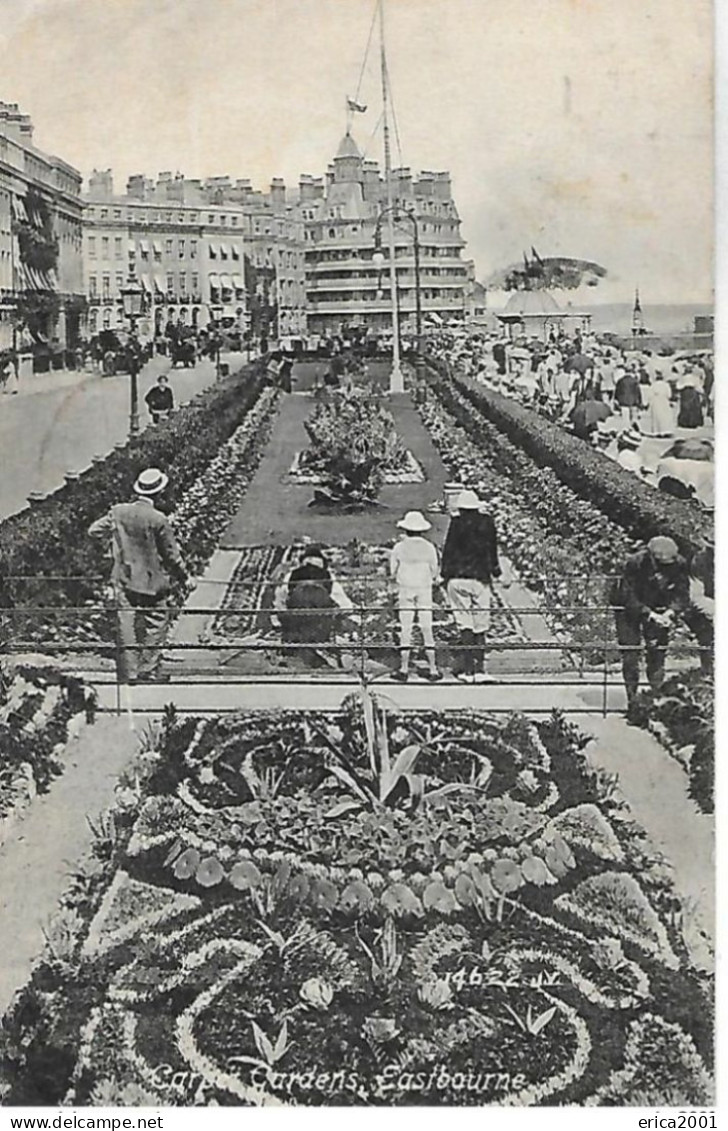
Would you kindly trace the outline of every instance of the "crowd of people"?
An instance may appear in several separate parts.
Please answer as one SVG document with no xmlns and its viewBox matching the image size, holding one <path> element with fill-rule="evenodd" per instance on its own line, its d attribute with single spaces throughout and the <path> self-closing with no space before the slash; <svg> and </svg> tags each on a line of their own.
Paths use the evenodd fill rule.
<svg viewBox="0 0 728 1131">
<path fill-rule="evenodd" d="M 523 403 L 566 428 L 656 488 L 683 498 L 692 498 L 709 510 L 713 508 L 713 448 L 710 434 L 714 413 L 714 360 L 708 350 L 695 354 L 657 354 L 649 349 L 627 351 L 592 334 L 559 335 L 554 331 L 546 342 L 533 339 L 513 341 L 502 335 L 482 333 L 455 340 L 444 335 L 429 342 L 432 353 L 449 361 L 475 381 Z M 693 437 L 700 441 L 685 450 L 683 440 Z"/>
<path fill-rule="evenodd" d="M 690 458 L 706 440 L 675 435 L 675 429 L 697 429 L 712 410 L 712 368 L 709 358 L 667 360 L 644 353 L 632 358 L 585 338 L 520 353 L 499 339 L 482 335 L 457 344 L 432 345 L 474 378 L 550 413 L 549 404 L 559 401 L 553 417 L 609 454 L 604 438 L 614 426 L 615 459 L 627 470 L 645 477 L 646 470 L 638 451 L 646 436 L 664 440 L 651 477 L 663 490 L 665 477 L 684 484 L 685 465 L 698 462 L 705 470 L 705 480 L 683 496 L 708 499 L 707 478 L 712 482 L 712 461 Z M 442 587 L 457 634 L 451 673 L 463 683 L 486 683 L 494 679 L 487 663 L 491 605 L 496 586 L 508 587 L 502 578 L 495 525 L 485 502 L 472 490 L 461 491 L 441 551 L 429 535 L 432 525 L 423 512 L 410 510 L 396 524 L 397 539 L 390 553 L 389 572 L 398 621 L 397 646 L 399 662 L 391 677 L 401 683 L 411 679 L 414 627 L 418 626 L 427 662 L 424 678 L 435 683 L 442 679 L 432 621 L 436 588 Z M 629 711 L 633 709 L 640 681 L 640 658 L 644 651 L 647 680 L 652 692 L 659 692 L 665 677 L 665 657 L 675 629 L 680 623 L 694 636 L 703 673 L 713 674 L 714 550 L 711 539 L 688 562 L 670 536 L 658 536 L 626 560 L 610 595 Z M 164 510 L 167 475 L 150 467 L 136 481 L 134 502 L 122 502 L 91 527 L 90 535 L 107 540 L 113 560 L 112 581 L 118 612 L 121 649 L 120 677 L 127 682 L 160 678 L 160 660 L 170 616 L 170 594 L 191 584 Z M 357 610 L 330 566 L 326 546 L 303 544 L 297 562 L 275 589 L 272 614 L 284 651 L 294 652 L 305 667 L 340 666 L 342 649 L 336 641 L 356 623 Z M 269 380 L 290 391 L 293 359 L 281 351 L 267 357 Z M 164 374 L 146 397 L 151 414 L 165 413 L 174 403 Z M 350 362 L 335 352 L 327 369 L 326 384 L 335 384 L 352 375 Z M 606 409 L 591 422 L 578 412 L 592 403 Z"/>
</svg>

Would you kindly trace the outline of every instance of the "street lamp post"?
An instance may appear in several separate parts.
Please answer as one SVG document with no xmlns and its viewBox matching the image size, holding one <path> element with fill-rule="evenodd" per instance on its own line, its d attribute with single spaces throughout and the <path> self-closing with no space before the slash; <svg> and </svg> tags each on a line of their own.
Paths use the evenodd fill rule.
<svg viewBox="0 0 728 1131">
<path fill-rule="evenodd" d="M 125 286 L 121 290 L 121 294 L 124 313 L 130 322 L 130 335 L 133 343 L 136 339 L 136 325 L 144 310 L 144 292 L 132 270 Z M 140 428 L 138 388 L 138 358 L 132 348 L 129 353 L 130 381 L 130 406 L 129 433 L 130 437 L 138 435 Z"/>
<path fill-rule="evenodd" d="M 416 367 L 419 373 L 423 362 L 422 351 L 422 319 L 419 226 L 415 212 L 408 209 L 401 209 L 396 204 L 391 207 L 386 207 L 379 212 L 376 222 L 374 240 L 375 249 L 372 258 L 381 272 L 385 259 L 381 244 L 381 228 L 384 217 L 390 214 L 394 221 L 406 220 L 412 224 L 413 241 L 415 288 Z M 398 321 L 399 304 L 393 295 L 393 307 L 396 312 L 396 322 L 394 327 L 395 339 L 395 356 L 399 358 L 399 325 Z"/>
</svg>

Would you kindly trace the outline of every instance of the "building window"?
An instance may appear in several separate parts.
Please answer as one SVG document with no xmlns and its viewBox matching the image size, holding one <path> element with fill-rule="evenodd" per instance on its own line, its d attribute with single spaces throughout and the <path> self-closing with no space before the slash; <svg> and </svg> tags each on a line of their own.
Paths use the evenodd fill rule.
<svg viewBox="0 0 728 1131">
<path fill-rule="evenodd" d="M 107 307 L 103 312 L 103 325 L 104 329 L 109 329 L 111 325 L 111 309 Z"/>
<path fill-rule="evenodd" d="M 208 214 L 208 224 L 213 225 L 215 221 L 215 217 L 214 214 Z"/>
<path fill-rule="evenodd" d="M 88 251 L 90 259 L 96 259 L 96 237 L 90 236 L 88 240 Z"/>
<path fill-rule="evenodd" d="M 231 251 L 232 259 L 238 261 L 240 257 L 239 250 L 236 245 L 232 245 Z"/>
<path fill-rule="evenodd" d="M 174 280 L 174 276 L 172 273 L 168 273 L 166 277 L 167 287 L 167 292 L 169 293 L 174 292 L 175 288 Z"/>
<path fill-rule="evenodd" d="M 180 259 L 184 258 L 185 254 L 185 240 L 181 238 L 178 242 L 178 254 Z"/>
<path fill-rule="evenodd" d="M 191 284 L 192 290 L 194 294 L 199 294 L 199 276 L 196 272 L 191 275 Z"/>
<path fill-rule="evenodd" d="M 90 276 L 88 281 L 89 285 L 89 295 L 93 298 L 97 297 L 98 292 L 97 289 L 97 277 L 94 275 Z"/>
<path fill-rule="evenodd" d="M 179 276 L 179 289 L 181 294 L 186 295 L 187 293 L 187 276 L 183 271 Z"/>
<path fill-rule="evenodd" d="M 213 245 L 209 245 L 208 252 L 209 250 L 209 258 L 213 259 L 217 259 L 217 253 L 215 248 Z"/>
<path fill-rule="evenodd" d="M 115 259 L 123 259 L 122 241 L 121 237 L 116 237 L 114 242 L 115 252 Z"/>
<path fill-rule="evenodd" d="M 221 245 L 220 250 L 220 258 L 223 260 L 227 260 L 228 254 L 227 248 L 223 245 Z"/>
<path fill-rule="evenodd" d="M 120 209 L 115 209 L 113 215 L 115 220 L 121 220 L 121 218 L 122 214 Z"/>
<path fill-rule="evenodd" d="M 167 256 L 172 256 L 173 252 L 173 240 L 168 238 L 165 242 L 165 251 Z"/>
<path fill-rule="evenodd" d="M 220 217 L 220 221 L 219 221 L 221 226 L 226 226 L 226 219 L 227 219 L 225 215 L 221 215 Z"/>
<path fill-rule="evenodd" d="M 107 300 L 110 296 L 110 276 L 104 275 L 102 278 L 102 297 Z"/>
<path fill-rule="evenodd" d="M 171 212 L 167 212 L 163 215 L 166 223 L 171 223 L 172 221 L 172 214 Z"/>
<path fill-rule="evenodd" d="M 190 242 L 190 259 L 197 259 L 197 240 L 193 238 Z"/>
<path fill-rule="evenodd" d="M 108 209 L 104 208 L 103 207 L 100 211 L 100 216 L 101 220 L 106 220 L 108 217 Z"/>
<path fill-rule="evenodd" d="M 124 282 L 123 275 L 117 274 L 115 278 L 117 291 L 120 292 L 123 286 Z"/>
<path fill-rule="evenodd" d="M 232 226 L 237 226 L 238 222 L 238 216 L 234 214 L 231 218 L 231 222 Z"/>
</svg>

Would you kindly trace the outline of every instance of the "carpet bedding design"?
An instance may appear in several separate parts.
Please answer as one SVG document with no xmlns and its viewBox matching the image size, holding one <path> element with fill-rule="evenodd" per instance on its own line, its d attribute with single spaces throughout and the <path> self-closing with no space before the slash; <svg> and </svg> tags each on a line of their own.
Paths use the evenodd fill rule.
<svg viewBox="0 0 728 1131">
<path fill-rule="evenodd" d="M 399 470 L 388 469 L 384 471 L 383 480 L 384 485 L 403 485 L 426 482 L 426 476 L 421 466 L 412 453 L 408 449 L 405 454 L 405 467 Z M 324 480 L 321 474 L 312 469 L 308 469 L 306 465 L 306 458 L 307 452 L 297 452 L 287 476 L 293 481 L 300 484 L 313 485 L 321 484 Z"/>
<path fill-rule="evenodd" d="M 394 591 L 388 577 L 389 546 L 370 546 L 355 542 L 348 546 L 326 548 L 327 559 L 334 573 L 359 612 L 349 619 L 336 643 L 356 649 L 362 639 L 368 644 L 367 652 L 387 663 L 394 662 L 398 625 Z M 271 620 L 275 588 L 286 576 L 298 559 L 298 549 L 294 547 L 252 546 L 242 550 L 240 560 L 226 592 L 220 611 L 211 624 L 208 634 L 209 639 L 239 647 L 246 644 L 266 644 L 273 650 L 280 645 L 280 630 Z M 504 604 L 500 595 L 494 593 L 489 638 L 497 642 L 523 642 L 526 638 L 520 621 Z M 434 626 L 436 642 L 443 652 L 457 641 L 457 633 L 444 591 L 438 588 L 435 592 Z M 452 658 L 443 655 L 443 662 Z"/>
<path fill-rule="evenodd" d="M 0 1095 L 6 1105 L 214 1105 L 709 1106 L 713 1103 L 711 983 L 694 968 L 680 928 L 680 905 L 667 868 L 610 784 L 588 765 L 583 735 L 557 715 L 537 726 L 522 716 L 499 718 L 476 712 L 400 712 L 364 691 L 337 713 L 251 712 L 177 722 L 171 714 L 119 787 L 116 807 L 93 860 L 78 868 L 68 898 L 48 933 L 48 950 L 3 1023 Z"/>
</svg>

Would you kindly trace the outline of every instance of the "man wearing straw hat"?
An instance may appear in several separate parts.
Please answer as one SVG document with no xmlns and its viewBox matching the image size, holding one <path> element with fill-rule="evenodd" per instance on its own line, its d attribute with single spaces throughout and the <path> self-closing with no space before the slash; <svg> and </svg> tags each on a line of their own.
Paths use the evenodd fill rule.
<svg viewBox="0 0 728 1131">
<path fill-rule="evenodd" d="M 451 521 L 444 544 L 441 571 L 460 637 L 461 654 L 455 673 L 462 682 L 475 683 L 491 682 L 492 677 L 485 671 L 485 635 L 490 625 L 491 587 L 493 580 L 501 576 L 495 524 L 491 516 L 482 512 L 481 500 L 473 490 L 464 490 L 457 499 L 457 513 Z"/>
<path fill-rule="evenodd" d="M 429 668 L 427 678 L 433 682 L 441 680 L 443 674 L 437 669 L 433 627 L 433 584 L 439 577 L 439 568 L 437 552 L 433 543 L 423 536 L 425 532 L 431 529 L 431 525 L 420 511 L 410 511 L 396 524 L 405 535 L 395 546 L 390 555 L 390 573 L 397 587 L 400 628 L 400 669 L 392 677 L 400 682 L 408 681 L 412 633 L 416 615 L 422 633 Z"/>
<path fill-rule="evenodd" d="M 174 581 L 189 586 L 189 578 L 168 519 L 157 507 L 170 480 L 159 468 L 149 468 L 140 473 L 134 485 L 135 501 L 116 505 L 88 529 L 90 537 L 110 539 L 113 561 L 111 581 L 117 605 L 120 650 L 119 679 L 128 683 L 159 678 L 158 665 L 170 618 L 168 597 Z"/>
</svg>

